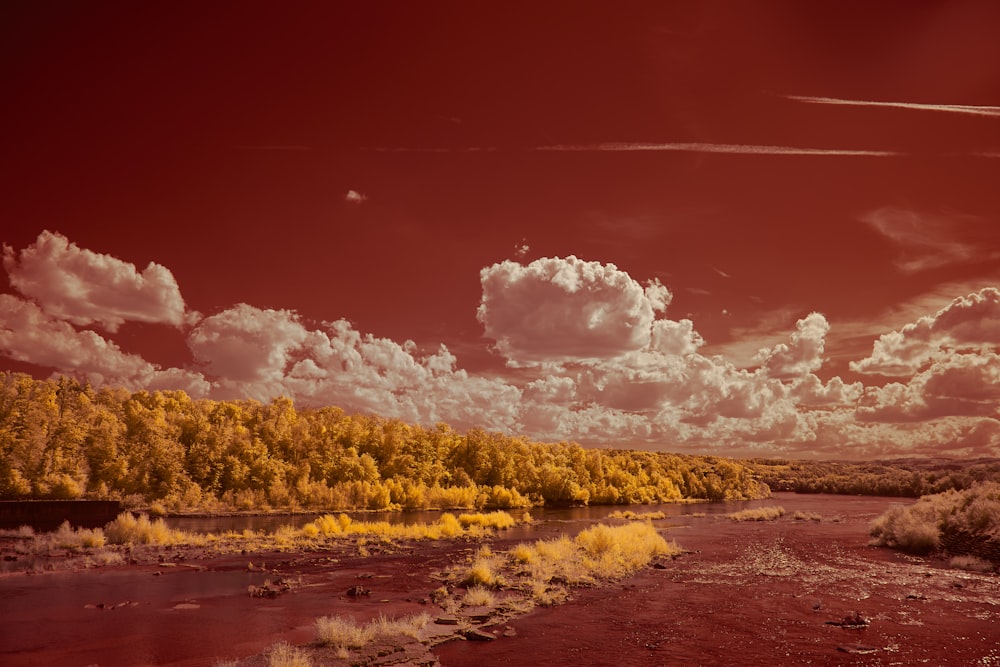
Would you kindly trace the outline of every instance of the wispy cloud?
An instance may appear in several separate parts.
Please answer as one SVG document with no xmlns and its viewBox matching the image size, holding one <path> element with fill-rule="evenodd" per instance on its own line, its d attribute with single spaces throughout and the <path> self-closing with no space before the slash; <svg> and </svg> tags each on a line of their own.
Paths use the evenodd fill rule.
<svg viewBox="0 0 1000 667">
<path fill-rule="evenodd" d="M 311 147 L 303 145 L 292 145 L 276 144 L 272 145 L 241 145 L 233 146 L 233 148 L 238 150 L 259 151 L 307 151 L 312 150 Z"/>
<path fill-rule="evenodd" d="M 1000 106 L 946 104 L 935 104 L 908 102 L 857 100 L 816 96 L 808 96 L 786 95 L 786 99 L 814 104 L 853 106 L 863 106 L 884 107 L 952 113 L 983 116 L 1000 117 Z"/>
<path fill-rule="evenodd" d="M 835 149 L 766 145 L 738 144 L 723 144 L 698 142 L 604 142 L 588 144 L 559 144 L 540 146 L 526 149 L 535 152 L 681 152 L 748 155 L 825 156 L 854 156 L 887 157 L 906 155 L 904 153 L 892 151 L 849 149 Z M 496 152 L 501 150 L 495 147 L 469 147 L 459 148 L 423 147 L 376 147 L 363 149 L 377 152 L 396 153 L 457 153 Z"/>
<path fill-rule="evenodd" d="M 943 214 L 924 212 L 890 206 L 886 206 L 866 213 L 859 218 L 896 246 L 900 253 L 895 262 L 898 269 L 908 274 L 949 265 L 996 259 L 996 254 L 971 241 L 963 240 L 958 236 L 971 234 L 982 222 L 976 217 L 957 213 Z"/>
<path fill-rule="evenodd" d="M 849 156 L 867 156 L 882 157 L 904 155 L 898 152 L 890 151 L 847 149 L 835 149 L 766 145 L 705 143 L 700 142 L 629 143 L 615 142 L 592 144 L 564 144 L 535 147 L 534 151 L 557 152 L 685 152 L 750 155 Z"/>
</svg>

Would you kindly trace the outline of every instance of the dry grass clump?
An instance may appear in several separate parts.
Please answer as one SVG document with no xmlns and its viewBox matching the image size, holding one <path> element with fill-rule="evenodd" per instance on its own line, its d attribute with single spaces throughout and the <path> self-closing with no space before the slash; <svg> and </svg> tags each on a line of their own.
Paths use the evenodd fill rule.
<svg viewBox="0 0 1000 667">
<path fill-rule="evenodd" d="M 353 617 L 332 616 L 319 618 L 315 621 L 317 636 L 317 642 L 322 645 L 337 648 L 353 649 L 360 648 L 370 643 L 375 637 L 374 629 L 368 625 L 360 626 Z"/>
<path fill-rule="evenodd" d="M 674 544 L 669 543 L 648 523 L 632 523 L 619 526 L 600 524 L 581 532 L 573 539 L 563 536 L 556 539 L 518 545 L 508 553 L 513 562 L 526 567 L 529 580 L 526 587 L 536 594 L 544 590 L 546 584 L 556 581 L 572 585 L 589 584 L 599 580 L 613 580 L 621 578 L 643 567 L 658 556 L 677 555 L 681 550 Z"/>
<path fill-rule="evenodd" d="M 504 585 L 505 581 L 498 572 L 503 566 L 503 558 L 493 554 L 489 546 L 483 546 L 476 554 L 471 565 L 462 580 L 465 585 L 495 588 Z"/>
<path fill-rule="evenodd" d="M 631 510 L 626 510 L 624 511 L 618 510 L 609 514 L 607 518 L 612 519 L 641 520 L 658 520 L 666 518 L 665 513 L 661 511 L 649 512 L 640 512 L 638 513 Z"/>
<path fill-rule="evenodd" d="M 496 596 L 488 589 L 482 586 L 472 586 L 465 591 L 462 601 L 463 606 L 475 607 L 482 606 L 493 607 L 496 603 Z"/>
<path fill-rule="evenodd" d="M 822 521 L 822 517 L 820 514 L 813 512 L 796 511 L 793 515 L 793 519 L 799 521 L 813 521 L 818 522 Z"/>
<path fill-rule="evenodd" d="M 419 638 L 419 634 L 431 621 L 430 615 L 425 612 L 396 619 L 391 619 L 381 616 L 363 625 L 359 624 L 353 617 L 334 616 L 330 617 L 322 617 L 316 620 L 317 640 L 318 644 L 339 649 L 359 649 L 379 638 L 387 638 L 401 635 Z"/>
<path fill-rule="evenodd" d="M 511 515 L 504 511 L 496 511 L 487 513 L 463 513 L 458 516 L 458 521 L 464 528 L 468 528 L 472 526 L 479 526 L 483 528 L 491 528 L 501 530 L 508 529 L 516 525 L 516 521 Z"/>
<path fill-rule="evenodd" d="M 734 521 L 771 521 L 776 520 L 785 514 L 785 508 L 778 506 L 769 506 L 764 507 L 748 509 L 728 514 L 725 516 Z"/>
<path fill-rule="evenodd" d="M 271 647 L 267 652 L 267 660 L 268 667 L 312 667 L 312 663 L 308 654 L 304 651 L 286 642 L 278 642 Z"/>
<path fill-rule="evenodd" d="M 373 630 L 375 638 L 387 638 L 401 635 L 419 639 L 422 630 L 431 623 L 432 617 L 426 612 L 419 613 L 393 619 L 381 615 L 368 624 Z"/>
<path fill-rule="evenodd" d="M 103 530 L 99 528 L 95 529 L 72 528 L 69 522 L 65 520 L 53 534 L 44 537 L 49 543 L 57 548 L 74 549 L 93 549 L 103 547 L 107 541 Z"/>
<path fill-rule="evenodd" d="M 117 551 L 113 551 L 102 549 L 85 556 L 84 565 L 87 567 L 100 567 L 121 564 L 125 562 L 124 556 Z"/>
<path fill-rule="evenodd" d="M 953 569 L 959 569 L 967 571 L 984 573 L 991 572 L 995 569 L 994 564 L 989 561 L 975 556 L 967 555 L 959 555 L 951 558 L 948 565 Z"/>
<path fill-rule="evenodd" d="M 169 545 L 199 541 L 195 536 L 179 531 L 170 529 L 161 518 L 151 521 L 147 515 L 141 514 L 137 517 L 129 512 L 122 512 L 116 519 L 105 526 L 104 533 L 109 544 L 136 544 Z"/>
<path fill-rule="evenodd" d="M 336 516 L 324 515 L 305 525 L 298 533 L 302 537 L 309 539 L 336 536 L 374 536 L 392 539 L 428 539 L 433 540 L 453 538 L 471 533 L 480 534 L 487 529 L 506 529 L 516 525 L 516 520 L 504 510 L 487 513 L 463 514 L 456 518 L 454 514 L 444 512 L 435 523 L 401 524 L 394 524 L 384 521 L 370 522 L 353 520 L 345 514 Z"/>
</svg>

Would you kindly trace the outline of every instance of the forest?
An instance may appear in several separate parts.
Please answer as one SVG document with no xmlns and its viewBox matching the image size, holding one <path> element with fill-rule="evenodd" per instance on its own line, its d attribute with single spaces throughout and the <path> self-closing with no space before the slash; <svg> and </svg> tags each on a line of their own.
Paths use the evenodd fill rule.
<svg viewBox="0 0 1000 667">
<path fill-rule="evenodd" d="M 741 462 L 756 473 L 758 477 L 774 491 L 792 491 L 800 493 L 822 493 L 908 497 L 916 497 L 948 491 L 968 489 L 979 482 L 1000 481 L 1000 459 L 986 459 L 959 460 L 927 458 L 909 458 L 880 461 L 799 461 L 783 459 L 753 459 Z"/>
<path fill-rule="evenodd" d="M 194 400 L 182 391 L 135 391 L 110 387 L 97 388 L 68 377 L 37 380 L 23 373 L 0 373 L 0 499 L 116 499 L 133 508 L 145 508 L 154 512 L 465 508 L 509 508 L 543 505 L 659 503 L 689 499 L 734 500 L 768 497 L 770 490 L 749 467 L 729 459 L 642 451 L 586 449 L 575 443 L 546 443 L 475 429 L 460 434 L 444 423 L 424 427 L 371 415 L 350 415 L 335 407 L 297 409 L 289 398 L 279 397 L 269 402 Z"/>
</svg>

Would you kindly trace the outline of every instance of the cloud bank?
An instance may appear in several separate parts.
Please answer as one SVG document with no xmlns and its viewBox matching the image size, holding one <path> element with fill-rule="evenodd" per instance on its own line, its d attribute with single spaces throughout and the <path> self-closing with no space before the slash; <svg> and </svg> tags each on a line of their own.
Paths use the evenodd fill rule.
<svg viewBox="0 0 1000 667">
<path fill-rule="evenodd" d="M 703 340 L 691 318 L 670 319 L 671 292 L 656 279 L 639 281 L 615 265 L 573 257 L 545 257 L 525 264 L 509 260 L 481 269 L 482 296 L 476 313 L 486 339 L 508 370 L 485 374 L 468 373 L 444 344 L 433 350 L 360 332 L 345 319 L 307 323 L 295 311 L 263 309 L 242 302 L 202 318 L 188 312 L 169 270 L 151 263 L 142 273 L 125 261 L 79 248 L 60 235 L 45 232 L 25 251 L 4 248 L 4 265 L 18 294 L 0 294 L 0 355 L 76 375 L 97 384 L 119 384 L 132 389 L 183 389 L 195 397 L 268 399 L 288 395 L 301 406 L 337 405 L 350 412 L 369 412 L 428 425 L 442 420 L 462 429 L 475 426 L 547 440 L 575 440 L 589 445 L 639 447 L 708 453 L 856 458 L 895 455 L 1000 455 L 1000 290 L 991 287 L 955 299 L 952 304 L 874 340 L 871 356 L 852 362 L 851 370 L 873 379 L 872 385 L 821 375 L 831 325 L 822 313 L 806 313 L 778 341 L 759 350 L 750 367 L 740 368 L 724 357 L 702 355 Z M 121 348 L 113 335 L 128 320 L 181 328 L 192 357 L 185 367 L 163 368 Z"/>
</svg>

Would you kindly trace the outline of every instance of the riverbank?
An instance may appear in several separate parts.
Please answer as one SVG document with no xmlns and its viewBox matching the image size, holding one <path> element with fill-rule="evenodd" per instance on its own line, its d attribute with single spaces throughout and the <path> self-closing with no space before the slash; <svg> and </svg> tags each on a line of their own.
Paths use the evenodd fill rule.
<svg viewBox="0 0 1000 667">
<path fill-rule="evenodd" d="M 454 641 L 396 656 L 417 665 L 420 658 L 452 667 L 535 663 L 593 665 L 935 664 L 944 665 L 1000 665 L 1000 647 L 995 628 L 1000 616 L 997 575 L 948 570 L 946 563 L 868 546 L 867 524 L 897 499 L 779 494 L 769 501 L 688 507 L 651 522 L 661 533 L 684 548 L 685 554 L 608 586 L 572 589 L 568 603 L 485 621 L 478 626 L 498 638 L 493 641 Z M 13 667 L 58 664 L 213 666 L 219 664 L 263 664 L 262 655 L 279 641 L 305 647 L 316 639 L 316 618 L 339 615 L 365 622 L 380 617 L 446 614 L 431 594 L 443 585 L 439 575 L 458 563 L 469 563 L 484 542 L 463 540 L 384 543 L 348 544 L 324 551 L 247 553 L 220 556 L 196 549 L 134 550 L 133 563 L 80 571 L 0 576 L 1 663 Z M 496 554 L 519 543 L 573 534 L 607 518 L 596 512 L 549 519 L 540 513 L 533 525 L 485 540 Z M 785 516 L 769 522 L 733 522 L 723 516 L 728 510 L 783 505 Z M 358 657 L 342 659 L 329 649 L 312 664 L 349 664 Z M 843 624 L 847 617 L 864 619 L 865 624 Z M 367 593 L 348 594 L 357 585 Z"/>
</svg>

